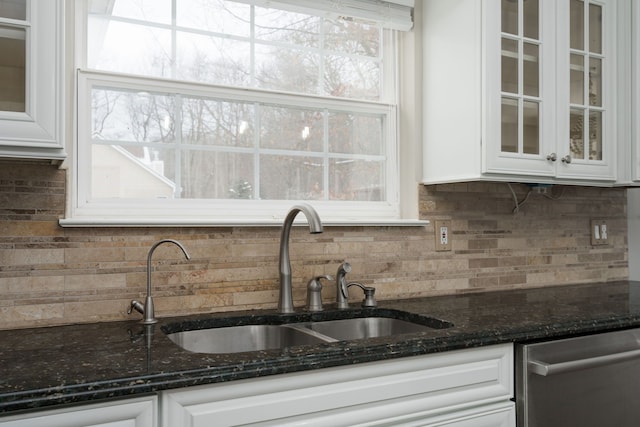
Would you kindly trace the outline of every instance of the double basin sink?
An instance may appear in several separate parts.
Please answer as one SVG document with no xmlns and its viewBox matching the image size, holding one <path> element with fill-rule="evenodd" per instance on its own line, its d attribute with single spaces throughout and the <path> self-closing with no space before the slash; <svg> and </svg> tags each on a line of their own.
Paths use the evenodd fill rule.
<svg viewBox="0 0 640 427">
<path fill-rule="evenodd" d="M 182 348 L 190 352 L 223 354 L 278 349 L 303 345 L 313 345 L 348 340 L 353 340 L 425 332 L 452 327 L 452 323 L 431 317 L 415 315 L 404 311 L 381 309 L 368 309 L 328 312 L 319 314 L 288 317 L 275 315 L 269 316 L 214 319 L 198 323 L 170 324 L 162 328 L 169 339 Z"/>
</svg>

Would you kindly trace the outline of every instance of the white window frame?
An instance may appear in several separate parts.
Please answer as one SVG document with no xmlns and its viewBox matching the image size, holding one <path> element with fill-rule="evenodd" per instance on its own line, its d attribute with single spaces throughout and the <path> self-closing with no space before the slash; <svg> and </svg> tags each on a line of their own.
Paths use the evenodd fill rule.
<svg viewBox="0 0 640 427">
<path fill-rule="evenodd" d="M 83 69 L 77 65 L 86 64 L 84 48 L 86 29 L 83 1 L 76 0 L 75 15 L 77 35 L 74 46 L 76 65 L 76 92 L 74 110 L 76 130 L 72 153 L 67 217 L 59 221 L 62 226 L 232 226 L 240 225 L 253 226 L 279 225 L 290 207 L 300 201 L 294 200 L 236 200 L 232 199 L 210 200 L 184 199 L 149 201 L 128 199 L 123 201 L 90 200 L 89 193 L 91 186 L 87 178 L 91 176 L 87 150 L 92 145 L 84 143 L 90 136 L 90 93 L 93 86 L 108 87 L 112 82 L 119 88 L 139 89 L 140 77 Z M 402 168 L 400 162 L 398 120 L 398 105 L 375 102 L 366 102 L 314 96 L 315 105 L 339 109 L 349 106 L 360 112 L 387 112 L 386 135 L 395 139 L 396 143 L 387 144 L 386 160 L 387 202 L 357 202 L 312 200 L 306 201 L 315 207 L 326 225 L 422 225 L 427 222 L 417 220 L 417 181 L 413 175 L 414 168 Z M 169 93 L 175 91 L 202 96 L 243 98 L 254 101 L 264 98 L 272 102 L 281 100 L 287 105 L 294 105 L 301 96 L 268 91 L 240 89 L 212 85 L 144 77 L 145 90 Z M 401 180 L 403 187 L 407 181 L 416 186 L 411 191 L 401 190 Z M 397 38 L 391 33 L 392 37 L 385 37 L 385 42 L 397 43 Z M 419 156 L 404 153 L 402 159 L 414 159 Z M 392 66 L 397 69 L 388 71 L 399 72 L 397 60 Z M 395 87 L 384 90 L 399 90 Z"/>
</svg>

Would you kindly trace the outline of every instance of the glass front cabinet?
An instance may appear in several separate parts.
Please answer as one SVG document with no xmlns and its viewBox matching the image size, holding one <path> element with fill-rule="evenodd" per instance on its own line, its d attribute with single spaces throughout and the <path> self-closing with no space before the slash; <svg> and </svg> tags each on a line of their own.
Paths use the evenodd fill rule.
<svg viewBox="0 0 640 427">
<path fill-rule="evenodd" d="M 430 183 L 477 179 L 512 180 L 516 181 L 610 185 L 616 181 L 617 82 L 618 18 L 629 6 L 627 1 L 605 0 L 425 0 L 423 13 L 424 25 L 424 181 Z"/>
<path fill-rule="evenodd" d="M 0 157 L 27 158 L 61 160 L 65 158 L 62 138 L 63 124 L 63 83 L 62 68 L 64 59 L 63 52 L 63 0 L 0 0 Z"/>
</svg>

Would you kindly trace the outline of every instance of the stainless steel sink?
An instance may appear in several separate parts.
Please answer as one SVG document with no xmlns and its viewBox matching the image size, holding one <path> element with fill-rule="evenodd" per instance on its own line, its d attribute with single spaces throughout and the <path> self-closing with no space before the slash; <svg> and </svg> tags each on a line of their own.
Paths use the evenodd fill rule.
<svg viewBox="0 0 640 427">
<path fill-rule="evenodd" d="M 281 325 L 244 325 L 238 326 L 202 329 L 192 330 L 168 334 L 169 339 L 186 350 L 198 353 L 215 353 L 219 354 L 245 352 L 274 349 L 327 342 L 323 337 L 319 337 L 302 330 Z"/>
<path fill-rule="evenodd" d="M 420 332 L 432 331 L 434 328 L 420 324 L 392 318 L 380 317 L 364 317 L 362 318 L 354 318 L 306 323 L 305 326 L 311 330 L 338 340 L 349 340 L 370 338 L 395 335 Z"/>
<path fill-rule="evenodd" d="M 324 313 L 329 319 L 316 321 L 310 316 L 295 323 L 280 324 L 283 318 L 276 316 L 250 320 L 259 324 L 229 326 L 229 318 L 225 322 L 225 326 L 220 325 L 220 319 L 202 324 L 177 324 L 167 325 L 162 327 L 169 339 L 182 348 L 191 352 L 224 354 L 286 348 L 303 345 L 310 345 L 347 340 L 353 340 L 432 331 L 453 326 L 450 322 L 423 316 L 412 316 L 400 311 L 387 310 L 371 314 L 360 313 L 360 317 L 342 318 L 346 315 L 355 315 L 340 311 L 336 313 Z M 239 318 L 234 320 L 239 322 L 243 320 Z"/>
</svg>

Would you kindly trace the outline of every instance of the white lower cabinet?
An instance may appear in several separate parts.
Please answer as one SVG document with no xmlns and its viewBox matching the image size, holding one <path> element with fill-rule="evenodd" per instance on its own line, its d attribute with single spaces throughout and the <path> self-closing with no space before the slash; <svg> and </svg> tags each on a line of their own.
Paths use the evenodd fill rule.
<svg viewBox="0 0 640 427">
<path fill-rule="evenodd" d="M 0 417 L 0 427 L 158 427 L 157 418 L 158 408 L 156 395 L 147 397 L 135 398 L 123 400 L 76 406 L 59 409 L 40 411 L 32 413 L 5 417 Z"/>
<path fill-rule="evenodd" d="M 310 371 L 180 389 L 161 393 L 161 427 L 252 426 L 333 426 L 445 426 L 468 427 L 515 427 L 515 411 L 513 401 L 513 349 L 511 344 L 493 346 Z"/>
</svg>

